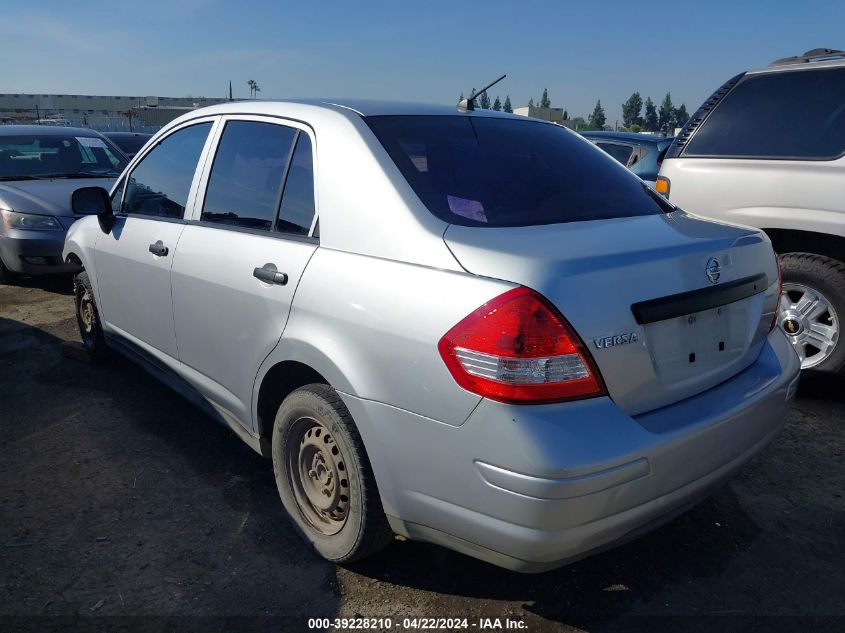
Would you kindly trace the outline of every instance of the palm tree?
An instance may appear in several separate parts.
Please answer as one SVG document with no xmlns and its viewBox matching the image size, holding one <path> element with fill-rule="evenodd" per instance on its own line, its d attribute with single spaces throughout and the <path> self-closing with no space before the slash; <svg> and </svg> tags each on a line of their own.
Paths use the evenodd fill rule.
<svg viewBox="0 0 845 633">
<path fill-rule="evenodd" d="M 251 79 L 247 81 L 248 86 L 250 90 L 250 97 L 251 99 L 254 95 L 257 87 L 257 84 L 255 80 Z"/>
<path fill-rule="evenodd" d="M 257 98 L 257 94 L 260 90 L 260 88 L 256 82 L 254 85 L 254 97 Z"/>
</svg>

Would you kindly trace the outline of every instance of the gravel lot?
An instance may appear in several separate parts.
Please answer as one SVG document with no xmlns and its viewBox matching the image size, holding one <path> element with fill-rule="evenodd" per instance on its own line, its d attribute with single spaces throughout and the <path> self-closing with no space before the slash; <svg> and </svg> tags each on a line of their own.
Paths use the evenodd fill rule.
<svg viewBox="0 0 845 633">
<path fill-rule="evenodd" d="M 391 616 L 396 624 L 406 616 L 457 616 L 481 625 L 481 618 L 509 617 L 531 630 L 845 630 L 845 390 L 840 385 L 806 381 L 784 433 L 725 488 L 682 517 L 634 543 L 537 577 L 517 575 L 429 545 L 398 541 L 374 559 L 342 569 L 318 559 L 292 531 L 276 493 L 270 464 L 141 370 L 118 358 L 96 367 L 60 356 L 60 342 L 78 339 L 68 278 L 26 281 L 0 290 L 0 630 L 60 628 L 79 616 L 72 626 L 172 630 L 196 627 L 205 630 L 307 630 L 307 617 Z M 227 620 L 194 616 L 254 616 Z M 171 619 L 133 619 L 125 616 L 163 616 Z"/>
</svg>

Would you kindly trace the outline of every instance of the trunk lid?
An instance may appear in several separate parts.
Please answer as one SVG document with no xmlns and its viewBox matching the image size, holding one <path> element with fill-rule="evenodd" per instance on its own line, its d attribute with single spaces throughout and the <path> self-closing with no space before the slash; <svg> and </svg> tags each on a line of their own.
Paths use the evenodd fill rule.
<svg viewBox="0 0 845 633">
<path fill-rule="evenodd" d="M 777 265 L 768 239 L 756 230 L 705 221 L 680 211 L 666 214 L 527 227 L 483 228 L 450 225 L 443 237 L 459 263 L 470 273 L 505 280 L 532 288 L 554 303 L 583 339 L 603 377 L 611 397 L 627 414 L 636 415 L 676 402 L 717 385 L 750 365 L 759 354 L 777 305 Z"/>
</svg>

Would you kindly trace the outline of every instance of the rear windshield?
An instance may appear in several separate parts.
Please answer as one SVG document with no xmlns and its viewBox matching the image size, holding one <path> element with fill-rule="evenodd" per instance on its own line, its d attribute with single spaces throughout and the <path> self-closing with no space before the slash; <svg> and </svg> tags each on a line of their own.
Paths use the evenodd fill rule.
<svg viewBox="0 0 845 633">
<path fill-rule="evenodd" d="M 845 155 L 845 68 L 787 71 L 746 77 L 720 102 L 696 132 L 683 151 L 685 156 L 779 159 L 829 160 Z"/>
<path fill-rule="evenodd" d="M 446 222 L 468 226 L 524 226 L 658 214 L 673 210 L 637 178 L 603 152 L 581 138 L 559 126 L 538 122 L 456 115 L 452 116 L 378 116 L 365 119 L 418 196 L 434 215 Z"/>
</svg>

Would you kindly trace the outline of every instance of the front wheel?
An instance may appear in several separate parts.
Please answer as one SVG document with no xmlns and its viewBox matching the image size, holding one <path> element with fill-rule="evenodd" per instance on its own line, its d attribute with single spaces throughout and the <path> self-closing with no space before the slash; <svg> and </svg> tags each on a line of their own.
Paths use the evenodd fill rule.
<svg viewBox="0 0 845 633">
<path fill-rule="evenodd" d="M 94 296 L 89 277 L 86 271 L 82 271 L 74 277 L 74 292 L 77 321 L 83 345 L 90 358 L 95 361 L 101 360 L 107 353 L 107 349 Z"/>
<path fill-rule="evenodd" d="M 296 390 L 284 400 L 277 413 L 272 438 L 272 455 L 275 478 L 282 501 L 304 539 L 312 545 L 322 557 L 334 562 L 350 562 L 371 555 L 386 545 L 392 537 L 381 503 L 376 484 L 362 441 L 349 412 L 336 392 L 328 385 L 312 384 Z"/>
<path fill-rule="evenodd" d="M 845 264 L 837 260 L 809 253 L 788 253 L 781 256 L 783 279 L 783 291 L 781 295 L 779 325 L 792 344 L 801 360 L 801 368 L 832 374 L 841 373 L 845 367 L 845 346 L 840 335 L 845 311 Z"/>
</svg>

